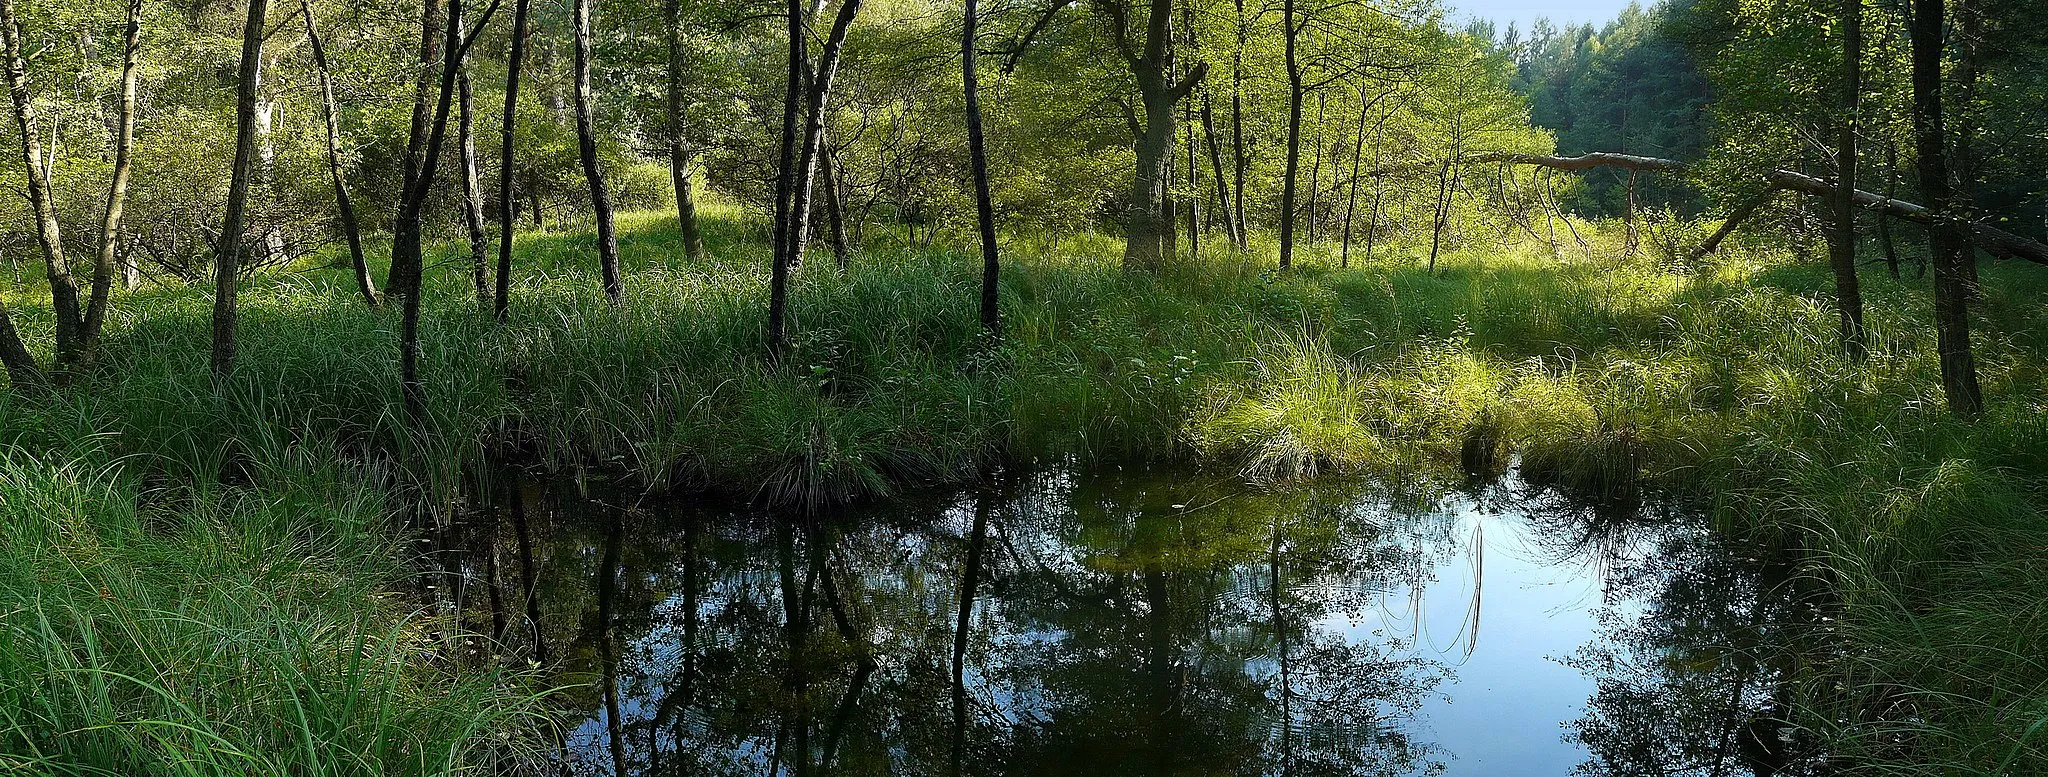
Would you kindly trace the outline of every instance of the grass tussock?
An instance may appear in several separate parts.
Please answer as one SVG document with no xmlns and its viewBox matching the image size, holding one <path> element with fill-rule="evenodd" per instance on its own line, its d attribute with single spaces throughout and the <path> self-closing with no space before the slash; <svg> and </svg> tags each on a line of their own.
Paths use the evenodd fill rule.
<svg viewBox="0 0 2048 777">
<path fill-rule="evenodd" d="M 67 455 L 33 455 L 14 445 L 0 450 L 0 772 L 63 775 L 448 775 L 531 762 L 537 734 L 551 726 L 519 677 L 488 669 L 435 668 L 438 645 L 384 591 L 400 574 L 381 528 L 383 504 L 375 493 L 305 470 L 264 494 L 212 497 L 142 490 L 124 467 L 92 454 L 89 439 Z"/>
</svg>

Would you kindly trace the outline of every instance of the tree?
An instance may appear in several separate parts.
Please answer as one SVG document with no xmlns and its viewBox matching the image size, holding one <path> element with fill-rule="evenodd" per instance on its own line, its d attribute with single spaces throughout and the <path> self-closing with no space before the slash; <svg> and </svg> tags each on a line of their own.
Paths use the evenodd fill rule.
<svg viewBox="0 0 2048 777">
<path fill-rule="evenodd" d="M 701 262 L 705 253 L 691 179 L 693 153 L 686 135 L 687 123 L 683 90 L 685 62 L 681 0 L 664 0 L 664 22 L 667 46 L 665 91 L 667 104 L 668 162 L 676 203 L 679 230 L 687 258 Z"/>
<path fill-rule="evenodd" d="M 242 256 L 249 185 L 256 151 L 257 101 L 263 54 L 267 0 L 248 0 L 237 86 L 237 120 L 235 152 L 227 208 L 215 255 L 216 294 L 213 315 L 213 336 L 210 366 L 216 381 L 225 379 L 232 371 L 236 355 L 238 271 Z"/>
<path fill-rule="evenodd" d="M 1970 341 L 1968 303 L 1972 290 L 1972 252 L 1959 235 L 1957 221 L 1960 209 L 1951 183 L 1948 162 L 1948 137 L 1943 108 L 1943 67 L 1945 44 L 1944 0 L 1913 0 L 1909 25 L 1914 137 L 1918 161 L 1919 185 L 1933 220 L 1929 227 L 1929 249 L 1932 256 L 1937 343 L 1943 391 L 1952 414 L 1971 419 L 1983 411 L 1983 399 L 1976 375 Z"/>
<path fill-rule="evenodd" d="M 348 190 L 334 87 L 326 49 L 317 29 L 311 0 L 301 0 L 300 7 L 320 89 L 322 115 L 325 127 L 326 157 L 340 224 L 349 250 L 358 290 L 368 305 L 375 307 L 379 304 L 378 293 L 362 244 L 360 228 L 353 201 Z"/>
<path fill-rule="evenodd" d="M 458 75 L 458 144 L 463 182 L 463 214 L 471 255 L 470 275 L 478 303 L 488 306 L 492 303 L 492 290 L 489 278 L 489 238 L 486 231 L 484 212 L 484 198 L 479 174 L 474 132 L 474 100 L 468 71 L 465 67 Z"/>
<path fill-rule="evenodd" d="M 520 79 L 527 42 L 530 0 L 515 0 L 514 17 L 508 54 L 501 137 L 498 214 L 500 231 L 498 262 L 493 304 L 494 319 L 503 324 L 508 317 L 510 280 L 515 232 L 514 182 L 517 111 Z"/>
<path fill-rule="evenodd" d="M 998 301 L 999 262 L 994 213 L 987 166 L 977 79 L 978 10 L 976 0 L 965 0 L 961 49 L 965 114 L 983 268 L 980 302 L 980 317 L 983 328 L 992 336 L 1000 332 Z M 962 621 L 968 616 L 963 608 Z M 955 756 L 956 772 L 959 759 Z"/>
<path fill-rule="evenodd" d="M 1865 357 L 1866 341 L 1862 300 L 1856 268 L 1856 235 L 1857 137 L 1861 128 L 1858 116 L 1860 106 L 1862 39 L 1862 0 L 1840 0 L 1843 44 L 1839 126 L 1835 162 L 1838 194 L 1833 203 L 1833 228 L 1829 235 L 1829 255 L 1836 285 L 1841 346 L 1850 361 L 1860 361 Z"/>
<path fill-rule="evenodd" d="M 1177 104 L 1201 82 L 1208 65 L 1200 62 L 1175 80 L 1169 48 L 1170 37 L 1171 0 L 1149 0 L 1141 37 L 1134 37 L 1131 9 L 1123 0 L 1097 0 L 1096 4 L 1111 26 L 1112 43 L 1126 64 L 1138 87 L 1143 120 L 1134 119 L 1135 175 L 1129 199 L 1123 264 L 1126 270 L 1155 271 L 1161 267 L 1166 247 L 1161 243 L 1167 232 L 1163 207 L 1166 191 L 1168 162 L 1174 147 Z"/>
<path fill-rule="evenodd" d="M 581 161 L 590 191 L 604 292 L 613 305 L 623 301 L 623 283 L 619 266 L 618 249 L 609 189 L 598 158 L 596 132 L 593 126 L 594 96 L 591 80 L 592 57 L 591 26 L 592 0 L 575 0 L 572 4 L 572 26 L 574 41 L 574 95 L 576 124 Z"/>
</svg>

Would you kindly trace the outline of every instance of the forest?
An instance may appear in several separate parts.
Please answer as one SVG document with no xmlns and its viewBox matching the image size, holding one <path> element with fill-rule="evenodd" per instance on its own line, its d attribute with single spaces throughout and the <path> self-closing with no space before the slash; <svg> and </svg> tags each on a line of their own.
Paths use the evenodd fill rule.
<svg viewBox="0 0 2048 777">
<path fill-rule="evenodd" d="M 2048 34 L 2023 0 L 1665 0 L 1595 23 L 1504 24 L 1423 0 L 0 0 L 9 117 L 0 129 L 0 728 L 0 773 L 68 775 L 846 774 L 2048 775 L 2048 252 Z"/>
</svg>

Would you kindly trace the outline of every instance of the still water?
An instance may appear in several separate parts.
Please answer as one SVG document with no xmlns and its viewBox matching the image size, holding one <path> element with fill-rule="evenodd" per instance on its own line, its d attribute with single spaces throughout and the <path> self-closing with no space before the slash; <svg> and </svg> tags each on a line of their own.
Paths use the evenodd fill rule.
<svg viewBox="0 0 2048 777">
<path fill-rule="evenodd" d="M 1000 486 L 926 495 L 824 516 L 792 518 L 730 507 L 578 493 L 568 485 L 523 484 L 474 531 L 456 567 L 493 588 L 488 615 L 471 618 L 553 668 L 557 702 L 573 722 L 558 756 L 570 772 L 589 774 L 1408 775 L 1753 774 L 1784 764 L 1783 735 L 1770 722 L 1780 673 L 1766 656 L 1790 610 L 1771 590 L 1769 565 L 1730 550 L 1679 511 L 1634 505 L 1586 506 L 1508 478 L 1480 487 L 1421 495 L 1366 481 L 1275 489 L 1186 472 L 1054 471 L 1014 477 Z"/>
</svg>

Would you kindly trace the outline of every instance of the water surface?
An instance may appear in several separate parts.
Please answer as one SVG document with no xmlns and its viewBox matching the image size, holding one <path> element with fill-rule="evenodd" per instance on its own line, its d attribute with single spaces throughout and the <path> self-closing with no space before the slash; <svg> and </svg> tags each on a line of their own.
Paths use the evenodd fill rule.
<svg viewBox="0 0 2048 777">
<path fill-rule="evenodd" d="M 565 687 L 557 702 L 575 719 L 562 758 L 588 774 L 954 774 L 969 774 L 1502 775 L 1757 773 L 1754 743 L 1776 676 L 1749 651 L 1772 610 L 1756 571 L 1678 511 L 1630 505 L 1586 506 L 1508 478 L 1482 487 L 1423 496 L 1365 481 L 1267 489 L 1209 475 L 1114 471 L 1020 475 L 999 486 L 933 494 L 808 519 L 699 503 L 582 496 L 569 487 L 524 486 L 488 547 L 509 644 L 535 643 Z M 535 582 L 534 619 L 523 611 L 520 583 L 529 565 Z M 963 622 L 962 592 L 971 574 L 974 594 Z"/>
</svg>

